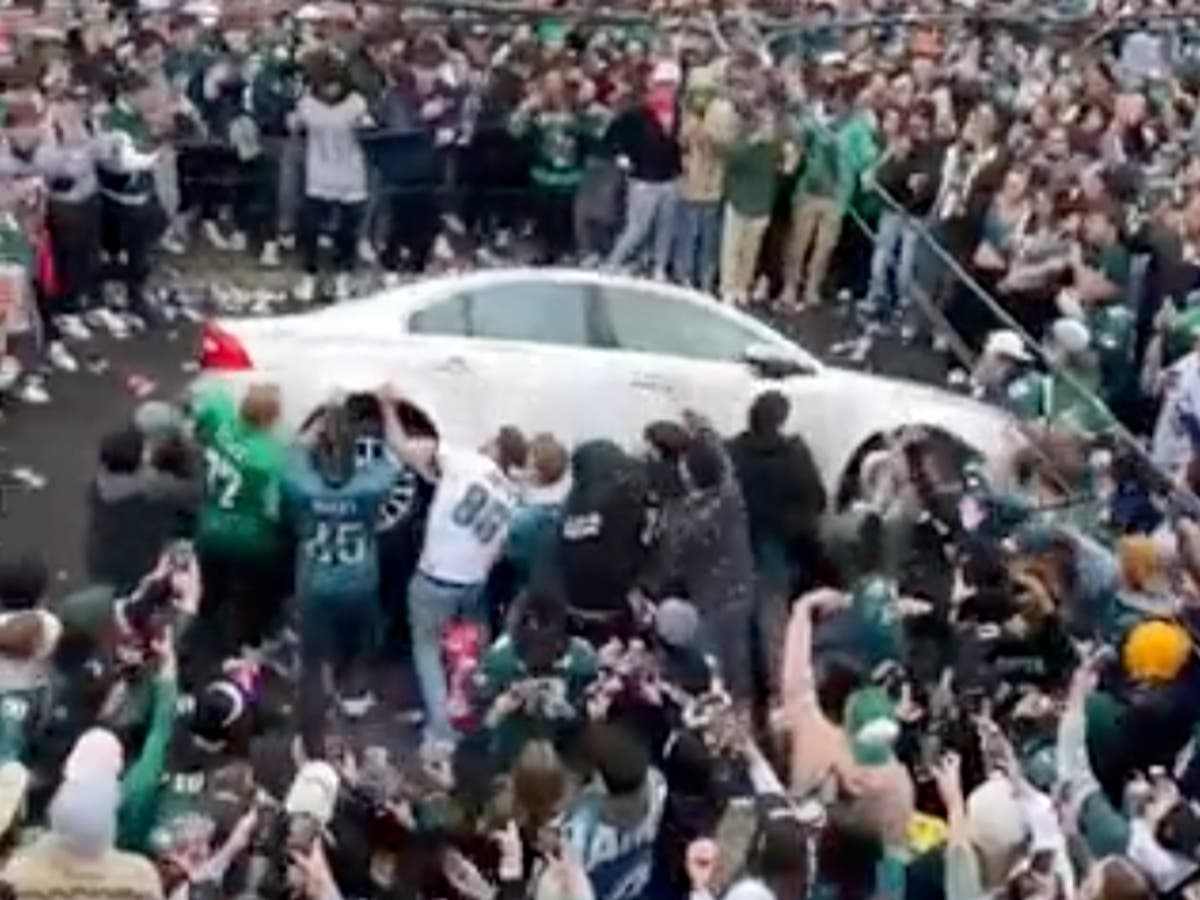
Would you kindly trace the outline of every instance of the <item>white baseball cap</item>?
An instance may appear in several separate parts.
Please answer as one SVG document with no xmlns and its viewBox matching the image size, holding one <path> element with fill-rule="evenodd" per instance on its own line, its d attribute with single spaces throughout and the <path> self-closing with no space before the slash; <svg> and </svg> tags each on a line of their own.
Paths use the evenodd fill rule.
<svg viewBox="0 0 1200 900">
<path fill-rule="evenodd" d="M 1031 361 L 1032 357 L 1025 343 L 1015 331 L 1008 329 L 1002 329 L 991 332 L 988 336 L 984 350 L 985 355 L 1000 356 L 1021 361 Z"/>
<path fill-rule="evenodd" d="M 1087 349 L 1090 343 L 1091 335 L 1086 325 L 1076 319 L 1064 317 L 1055 321 L 1051 328 L 1051 338 L 1054 343 L 1068 353 L 1079 353 Z"/>
<path fill-rule="evenodd" d="M 655 64 L 652 70 L 650 78 L 650 83 L 658 84 L 669 83 L 667 84 L 680 85 L 682 78 L 682 72 L 680 66 L 672 60 L 661 60 Z"/>
</svg>

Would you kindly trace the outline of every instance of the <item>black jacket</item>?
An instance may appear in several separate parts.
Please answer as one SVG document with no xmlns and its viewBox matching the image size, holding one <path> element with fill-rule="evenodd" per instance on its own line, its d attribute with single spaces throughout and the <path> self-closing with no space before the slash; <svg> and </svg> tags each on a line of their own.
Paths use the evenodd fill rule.
<svg viewBox="0 0 1200 900">
<path fill-rule="evenodd" d="M 128 591 L 153 569 L 167 542 L 191 535 L 193 518 L 200 498 L 199 483 L 173 477 L 152 469 L 129 475 L 117 475 L 101 471 L 93 481 L 88 490 L 89 518 L 85 551 L 88 580 L 93 583 L 111 585 L 119 594 Z"/>
<path fill-rule="evenodd" d="M 751 540 L 757 552 L 770 542 L 786 549 L 817 534 L 827 500 L 821 477 L 805 442 L 799 437 L 775 436 L 759 437 L 746 431 L 729 442 L 728 451 L 745 503 Z"/>
<path fill-rule="evenodd" d="M 651 494 L 645 466 L 608 441 L 592 441 L 580 445 L 572 455 L 572 486 L 565 502 L 558 540 L 558 567 L 569 606 L 578 610 L 597 613 L 619 612 L 627 609 L 627 596 L 645 567 L 654 538 Z"/>
<path fill-rule="evenodd" d="M 681 174 L 681 151 L 678 138 L 679 116 L 675 116 L 675 125 L 670 133 L 665 132 L 648 108 L 640 106 L 621 115 L 610 125 L 605 142 L 616 155 L 629 157 L 631 165 L 629 176 L 636 180 L 659 183 L 671 181 Z"/>
<path fill-rule="evenodd" d="M 890 158 L 881 165 L 876 177 L 879 186 L 910 214 L 919 217 L 925 216 L 931 208 L 939 192 L 941 169 L 945 151 L 944 146 L 934 141 L 928 141 L 914 146 L 904 158 Z M 918 186 L 910 185 L 910 178 L 915 175 L 925 176 Z"/>
</svg>

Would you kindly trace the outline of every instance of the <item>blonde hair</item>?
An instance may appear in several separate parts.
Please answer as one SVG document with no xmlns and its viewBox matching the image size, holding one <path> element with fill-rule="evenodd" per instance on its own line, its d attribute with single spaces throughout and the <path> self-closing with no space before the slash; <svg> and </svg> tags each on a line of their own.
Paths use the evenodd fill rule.
<svg viewBox="0 0 1200 900">
<path fill-rule="evenodd" d="M 531 441 L 529 447 L 529 461 L 532 472 L 537 484 L 544 486 L 556 484 L 566 473 L 569 459 L 566 449 L 551 433 L 538 433 Z"/>
<path fill-rule="evenodd" d="M 279 418 L 281 410 L 280 390 L 276 384 L 258 383 L 249 387 L 240 407 L 240 414 L 243 421 L 254 428 L 261 430 L 268 430 L 274 426 Z"/>
<path fill-rule="evenodd" d="M 1126 587 L 1136 591 L 1144 591 L 1153 587 L 1155 582 L 1163 573 L 1160 549 L 1154 539 L 1146 536 L 1130 535 L 1121 538 L 1118 543 L 1118 553 L 1123 581 Z"/>
<path fill-rule="evenodd" d="M 560 812 L 570 793 L 570 778 L 553 744 L 543 740 L 535 740 L 527 743 L 522 749 L 511 770 L 511 785 L 514 817 L 521 826 L 531 831 L 535 831 L 547 824 Z"/>
</svg>

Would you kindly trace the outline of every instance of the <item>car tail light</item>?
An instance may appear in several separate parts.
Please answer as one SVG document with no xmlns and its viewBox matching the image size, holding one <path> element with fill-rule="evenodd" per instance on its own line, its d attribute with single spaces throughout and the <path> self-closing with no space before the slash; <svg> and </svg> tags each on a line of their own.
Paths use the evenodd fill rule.
<svg viewBox="0 0 1200 900">
<path fill-rule="evenodd" d="M 252 362 L 244 346 L 236 336 L 210 321 L 205 323 L 201 337 L 200 364 L 202 369 L 229 370 L 244 370 L 253 368 Z"/>
</svg>

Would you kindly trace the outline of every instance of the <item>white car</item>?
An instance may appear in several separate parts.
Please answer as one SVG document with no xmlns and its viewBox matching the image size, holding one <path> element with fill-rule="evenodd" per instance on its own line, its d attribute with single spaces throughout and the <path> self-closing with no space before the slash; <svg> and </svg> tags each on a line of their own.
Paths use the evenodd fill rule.
<svg viewBox="0 0 1200 900">
<path fill-rule="evenodd" d="M 213 320 L 204 327 L 198 388 L 219 379 L 239 394 L 251 383 L 270 380 L 282 386 L 284 427 L 293 431 L 336 390 L 373 390 L 387 380 L 431 419 L 443 441 L 479 447 L 504 424 L 515 424 L 528 434 L 547 430 L 569 445 L 604 436 L 632 448 L 640 445 L 644 427 L 655 420 L 674 419 L 687 407 L 704 414 L 725 435 L 742 431 L 752 398 L 768 389 L 779 389 L 792 401 L 790 427 L 806 439 L 829 489 L 835 492 L 863 449 L 903 426 L 924 425 L 946 432 L 994 461 L 1006 456 L 1021 442 L 1014 421 L 1001 410 L 915 383 L 827 367 L 794 342 L 750 316 L 698 292 L 671 285 L 588 270 L 510 269 L 434 278 L 319 310 L 270 318 Z"/>
</svg>

